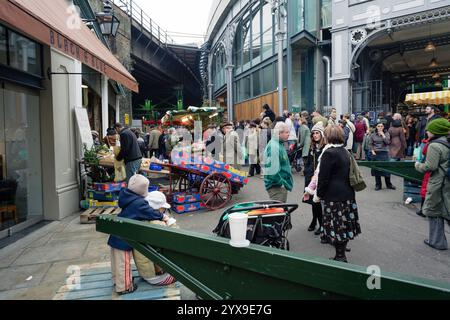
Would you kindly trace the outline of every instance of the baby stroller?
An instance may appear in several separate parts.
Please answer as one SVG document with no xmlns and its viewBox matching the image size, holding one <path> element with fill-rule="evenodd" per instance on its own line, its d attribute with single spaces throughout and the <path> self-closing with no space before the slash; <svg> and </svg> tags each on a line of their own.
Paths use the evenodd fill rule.
<svg viewBox="0 0 450 320">
<path fill-rule="evenodd" d="M 252 243 L 277 248 L 284 250 L 289 250 L 289 242 L 287 238 L 288 231 L 292 229 L 291 218 L 291 213 L 298 208 L 298 204 L 287 204 L 276 201 L 256 201 L 258 202 L 241 203 L 227 209 L 222 215 L 218 224 L 212 232 L 222 237 L 230 238 L 230 233 L 228 217 L 230 214 L 238 212 L 248 214 L 247 234 L 246 238 Z"/>
</svg>

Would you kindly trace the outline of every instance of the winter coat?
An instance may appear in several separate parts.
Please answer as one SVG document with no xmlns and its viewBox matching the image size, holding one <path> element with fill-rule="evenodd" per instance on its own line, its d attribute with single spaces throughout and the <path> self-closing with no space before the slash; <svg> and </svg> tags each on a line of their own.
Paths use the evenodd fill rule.
<svg viewBox="0 0 450 320">
<path fill-rule="evenodd" d="M 362 143 L 364 139 L 364 137 L 367 131 L 367 127 L 365 121 L 363 120 L 359 121 L 358 119 L 355 123 L 355 127 L 354 142 Z"/>
<path fill-rule="evenodd" d="M 124 160 L 125 164 L 142 158 L 142 155 L 138 143 L 136 135 L 128 128 L 124 128 L 120 134 L 120 151 L 116 158 L 116 160 L 120 161 Z"/>
<path fill-rule="evenodd" d="M 148 146 L 149 150 L 158 150 L 159 148 L 159 139 L 161 135 L 161 133 L 159 130 L 155 129 L 151 131 L 149 139 L 149 143 Z"/>
<path fill-rule="evenodd" d="M 250 131 L 246 138 L 246 142 L 245 144 L 248 150 L 248 154 L 252 156 L 256 156 L 258 153 L 258 147 L 259 141 L 258 143 L 259 135 L 259 130 L 255 128 L 253 132 Z"/>
<path fill-rule="evenodd" d="M 269 117 L 272 122 L 274 122 L 276 118 L 276 117 L 275 113 L 271 110 L 269 109 L 264 111 L 264 116 L 263 114 L 262 120 L 267 117 Z"/>
<path fill-rule="evenodd" d="M 390 136 L 389 132 L 385 132 L 385 138 L 378 134 L 378 132 L 375 132 L 370 135 L 370 140 L 369 144 L 370 150 L 372 150 L 376 152 L 383 151 L 389 152 L 389 146 L 391 142 Z"/>
<path fill-rule="evenodd" d="M 238 134 L 233 130 L 232 130 L 226 134 L 224 138 L 223 154 L 224 158 L 224 162 L 233 166 L 240 168 L 241 163 L 242 159 L 242 153 L 241 146 Z"/>
<path fill-rule="evenodd" d="M 391 142 L 389 146 L 389 154 L 391 158 L 401 159 L 405 158 L 405 152 L 407 145 L 404 130 L 402 124 L 400 120 L 394 120 L 391 126 L 388 131 L 391 138 Z"/>
<path fill-rule="evenodd" d="M 446 219 L 450 219 L 450 182 L 446 175 L 448 168 L 448 161 L 450 153 L 450 148 L 436 141 L 447 142 L 447 137 L 442 137 L 430 141 L 427 152 L 425 163 L 416 163 L 415 166 L 416 170 L 423 173 L 430 171 L 431 173 L 430 179 L 427 186 L 427 191 L 424 205 L 422 210 L 425 215 L 433 218 L 440 217 Z"/>
<path fill-rule="evenodd" d="M 350 200 L 355 200 L 355 190 L 351 187 L 349 178 L 350 168 L 350 156 L 347 150 L 343 147 L 339 147 L 337 148 L 331 148 L 323 152 L 320 165 L 317 188 L 317 196 L 327 202 L 342 202 Z"/>
<path fill-rule="evenodd" d="M 287 153 L 284 146 L 284 143 L 276 139 L 272 139 L 267 146 L 264 153 L 265 162 L 264 167 L 264 179 L 266 191 L 273 187 L 279 187 L 283 186 L 287 191 L 292 191 L 293 187 L 293 179 L 292 175 L 291 166 Z"/>
<path fill-rule="evenodd" d="M 290 134 L 289 133 L 288 141 L 296 141 L 297 139 L 297 137 L 294 125 L 291 119 L 289 118 L 288 117 L 285 121 L 285 123 L 287 126 L 289 130 Z"/>
<path fill-rule="evenodd" d="M 346 123 L 346 128 L 350 129 L 349 130 L 348 137 L 346 145 L 346 149 L 348 150 L 352 150 L 353 149 L 354 139 L 354 135 L 356 131 L 356 128 L 354 124 L 349 120 L 347 120 Z"/>
<path fill-rule="evenodd" d="M 155 210 L 151 208 L 145 198 L 135 193 L 128 189 L 124 189 L 120 192 L 119 199 L 119 206 L 122 210 L 118 217 L 141 221 L 163 220 L 163 216 L 160 212 Z M 125 241 L 118 237 L 111 234 L 108 241 L 108 245 L 116 249 L 121 250 L 128 251 L 132 250 L 132 247 L 128 245 Z"/>
<path fill-rule="evenodd" d="M 303 158 L 308 156 L 311 146 L 311 133 L 309 128 L 305 125 L 301 125 L 299 129 L 299 145 L 302 149 L 302 156 Z"/>
</svg>

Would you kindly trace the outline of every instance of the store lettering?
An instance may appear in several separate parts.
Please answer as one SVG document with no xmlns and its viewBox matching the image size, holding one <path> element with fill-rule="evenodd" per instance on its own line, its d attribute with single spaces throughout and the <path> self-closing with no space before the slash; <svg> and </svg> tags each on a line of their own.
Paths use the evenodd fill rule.
<svg viewBox="0 0 450 320">
<path fill-rule="evenodd" d="M 87 65 L 101 72 L 106 72 L 106 66 L 104 62 L 88 52 L 84 50 L 80 47 L 64 37 L 57 33 L 55 38 L 55 31 L 50 30 L 50 46 L 55 47 L 62 49 L 64 46 L 64 52 L 68 54 Z"/>
</svg>

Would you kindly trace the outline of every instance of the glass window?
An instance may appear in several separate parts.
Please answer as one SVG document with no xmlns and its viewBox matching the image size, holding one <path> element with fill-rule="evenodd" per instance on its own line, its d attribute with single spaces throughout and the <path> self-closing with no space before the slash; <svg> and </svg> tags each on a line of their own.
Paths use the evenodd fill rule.
<svg viewBox="0 0 450 320">
<path fill-rule="evenodd" d="M 332 26 L 332 0 L 321 0 L 321 27 L 323 28 L 327 28 Z"/>
<path fill-rule="evenodd" d="M 315 52 L 314 48 L 310 49 L 305 49 L 294 44 L 292 52 L 292 88 L 291 92 L 292 100 L 292 108 L 301 108 L 301 110 L 305 110 L 312 111 L 314 108 L 314 93 L 315 89 L 314 80 L 314 56 Z"/>
<path fill-rule="evenodd" d="M 263 59 L 265 59 L 272 56 L 273 54 L 273 34 L 272 29 L 268 29 L 263 35 L 262 40 L 262 51 Z"/>
<path fill-rule="evenodd" d="M 21 70 L 27 72 L 38 75 L 42 74 L 41 73 L 41 58 L 40 45 L 14 32 L 9 31 L 9 39 L 10 61 L 10 66 Z"/>
<path fill-rule="evenodd" d="M 267 30 L 272 28 L 273 24 L 273 18 L 271 6 L 268 2 L 267 4 L 265 4 L 262 10 L 262 18 L 263 28 L 263 32 L 267 31 Z"/>
<path fill-rule="evenodd" d="M 250 98 L 250 93 L 251 95 L 250 88 L 250 76 L 247 76 L 238 81 L 238 97 L 239 101 L 242 101 Z"/>
<path fill-rule="evenodd" d="M 305 29 L 312 34 L 315 35 L 317 30 L 317 0 L 305 0 L 305 8 L 304 12 L 305 18 Z"/>
<path fill-rule="evenodd" d="M 263 93 L 266 93 L 274 90 L 275 89 L 274 84 L 275 83 L 274 78 L 274 71 L 273 64 L 271 64 L 262 69 L 263 77 L 262 81 L 263 83 Z"/>
<path fill-rule="evenodd" d="M 250 62 L 251 58 L 250 53 L 250 47 L 251 43 L 250 41 L 251 35 L 249 27 L 250 27 L 249 22 L 248 20 L 245 24 L 244 22 L 243 31 L 244 40 L 243 51 L 243 70 L 250 68 Z"/>
<path fill-rule="evenodd" d="M 7 63 L 7 44 L 6 29 L 2 26 L 0 26 L 0 64 L 2 64 L 6 65 Z"/>
<path fill-rule="evenodd" d="M 5 220 L 0 225 L 0 230 L 7 228 L 32 218 L 38 218 L 42 216 L 41 149 L 39 111 L 39 93 L 33 92 L 17 87 L 7 85 L 4 90 L 0 89 L 0 93 L 3 97 L 0 102 L 0 150 L 1 160 L 0 180 L 2 191 L 0 206 L 15 206 L 16 210 L 15 215 L 4 215 Z"/>
<path fill-rule="evenodd" d="M 261 19 L 260 15 L 261 15 L 260 11 L 256 11 L 258 12 L 255 12 L 252 21 L 252 34 L 253 39 L 259 38 L 261 34 Z"/>
<path fill-rule="evenodd" d="M 261 90 L 261 79 L 260 81 L 261 70 L 259 70 L 254 73 L 253 73 L 252 77 L 253 91 L 253 97 L 261 95 L 262 91 Z"/>
</svg>

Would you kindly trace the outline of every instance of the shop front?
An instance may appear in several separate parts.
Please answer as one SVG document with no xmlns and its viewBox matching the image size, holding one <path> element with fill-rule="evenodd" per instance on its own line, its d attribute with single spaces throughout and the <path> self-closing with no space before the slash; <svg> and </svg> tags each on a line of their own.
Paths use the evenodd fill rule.
<svg viewBox="0 0 450 320">
<path fill-rule="evenodd" d="M 70 19 L 76 19 L 68 9 L 71 5 L 64 0 L 43 0 L 38 2 L 23 0 L 1 0 L 0 11 L 0 239 L 6 237 L 42 220 L 59 220 L 79 211 L 78 159 L 82 157 L 82 140 L 77 128 L 75 108 L 84 108 L 83 93 L 89 86 L 84 82 L 87 66 L 90 74 L 96 73 L 100 87 L 96 92 L 101 94 L 102 132 L 115 116 L 111 111 L 118 100 L 111 93 L 109 82 L 113 80 L 136 92 L 138 87 L 135 80 L 80 19 L 75 21 L 76 29 L 66 23 Z"/>
</svg>

